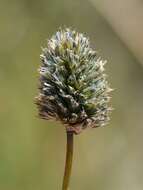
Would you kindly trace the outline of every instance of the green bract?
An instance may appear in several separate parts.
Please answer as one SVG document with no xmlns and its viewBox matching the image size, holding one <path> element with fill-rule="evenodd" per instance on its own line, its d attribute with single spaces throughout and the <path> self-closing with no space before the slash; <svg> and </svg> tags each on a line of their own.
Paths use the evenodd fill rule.
<svg viewBox="0 0 143 190">
<path fill-rule="evenodd" d="M 96 53 L 90 46 L 89 40 L 82 34 L 68 28 L 63 30 L 60 29 L 48 42 L 47 47 L 43 49 L 41 57 L 42 64 L 40 68 L 40 92 L 37 98 L 36 102 L 38 106 L 39 110 L 39 114 L 41 118 L 46 119 L 56 119 L 61 121 L 65 126 L 67 131 L 73 132 L 77 134 L 87 127 L 95 127 L 104 126 L 109 120 L 109 113 L 111 109 L 108 107 L 109 98 L 108 94 L 111 90 L 108 85 L 104 71 L 104 67 L 105 61 L 98 57 Z"/>
</svg>

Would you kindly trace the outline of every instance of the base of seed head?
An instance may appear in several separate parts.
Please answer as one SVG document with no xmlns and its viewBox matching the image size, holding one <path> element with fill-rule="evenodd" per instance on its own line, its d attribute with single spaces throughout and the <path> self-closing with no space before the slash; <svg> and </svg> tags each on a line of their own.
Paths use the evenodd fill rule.
<svg viewBox="0 0 143 190">
<path fill-rule="evenodd" d="M 38 105 L 39 113 L 40 117 L 47 120 L 51 119 L 55 119 L 60 121 L 65 125 L 67 132 L 72 132 L 78 134 L 83 130 L 87 128 L 93 128 L 103 126 L 107 124 L 109 120 L 109 114 L 111 110 L 108 104 L 110 99 L 109 94 L 111 90 L 106 79 L 106 75 L 104 73 L 104 66 L 106 62 L 99 58 L 94 50 L 90 46 L 89 40 L 82 34 L 70 29 L 66 28 L 65 30 L 60 30 L 49 40 L 46 48 L 43 48 L 43 51 L 41 55 L 41 65 L 39 70 L 40 74 L 40 83 L 39 88 L 40 92 L 38 97 L 36 99 L 36 104 Z"/>
</svg>

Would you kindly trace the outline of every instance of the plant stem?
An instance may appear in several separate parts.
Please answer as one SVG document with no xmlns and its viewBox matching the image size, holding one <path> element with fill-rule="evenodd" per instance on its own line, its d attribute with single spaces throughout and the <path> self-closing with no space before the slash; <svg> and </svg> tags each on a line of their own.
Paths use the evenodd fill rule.
<svg viewBox="0 0 143 190">
<path fill-rule="evenodd" d="M 73 133 L 69 132 L 67 132 L 67 139 L 66 154 L 66 159 L 65 168 L 63 181 L 62 190 L 68 190 L 70 179 L 72 165 L 73 155 Z"/>
</svg>

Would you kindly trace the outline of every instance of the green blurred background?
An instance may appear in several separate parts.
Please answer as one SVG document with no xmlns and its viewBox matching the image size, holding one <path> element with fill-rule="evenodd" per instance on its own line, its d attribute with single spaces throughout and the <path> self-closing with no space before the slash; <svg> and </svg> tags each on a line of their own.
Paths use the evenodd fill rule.
<svg viewBox="0 0 143 190">
<path fill-rule="evenodd" d="M 143 184 L 143 94 L 143 45 L 142 41 L 143 29 L 143 24 L 141 23 L 143 16 L 143 3 L 139 0 L 126 0 L 117 1 L 109 0 L 105 1 L 93 0 L 42 0 L 38 1 L 30 0 L 0 0 L 0 108 L 0 190 L 60 190 L 63 174 L 65 155 L 66 136 L 63 126 L 59 123 L 43 121 L 37 118 L 37 110 L 34 104 L 34 98 L 37 94 L 38 74 L 37 70 L 40 62 L 39 57 L 41 51 L 41 47 L 46 45 L 46 39 L 50 37 L 60 26 L 70 26 L 90 37 L 91 42 L 93 47 L 97 49 L 100 55 L 109 61 L 106 67 L 111 87 L 115 89 L 113 93 L 112 104 L 115 109 L 112 114 L 111 121 L 107 127 L 84 131 L 81 135 L 75 137 L 75 146 L 71 185 L 70 190 L 143 190 Z"/>
</svg>

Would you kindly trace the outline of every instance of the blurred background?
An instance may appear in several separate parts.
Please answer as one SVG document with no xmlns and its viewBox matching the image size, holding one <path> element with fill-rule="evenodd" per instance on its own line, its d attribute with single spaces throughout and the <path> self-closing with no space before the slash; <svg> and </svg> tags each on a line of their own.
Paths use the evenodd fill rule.
<svg viewBox="0 0 143 190">
<path fill-rule="evenodd" d="M 78 31 L 84 33 L 89 36 L 92 44 L 103 58 L 108 60 L 106 67 L 111 87 L 115 89 L 113 93 L 112 104 L 115 109 L 112 114 L 110 123 L 107 127 L 84 131 L 81 135 L 75 137 L 75 144 L 74 159 L 70 189 L 75 190 L 143 190 L 143 87 L 143 21 L 143 2 L 140 0 L 122 0 L 118 1 L 110 0 L 42 0 L 38 1 L 32 0 L 0 0 L 0 190 L 60 190 L 63 176 L 64 168 L 66 137 L 64 129 L 62 125 L 58 123 L 44 121 L 37 118 L 37 110 L 34 104 L 34 98 L 38 93 L 37 87 L 38 81 L 38 74 L 37 70 L 40 62 L 39 56 L 41 52 L 41 47 L 46 45 L 46 39 L 50 37 L 60 26 L 72 27 Z"/>
</svg>

